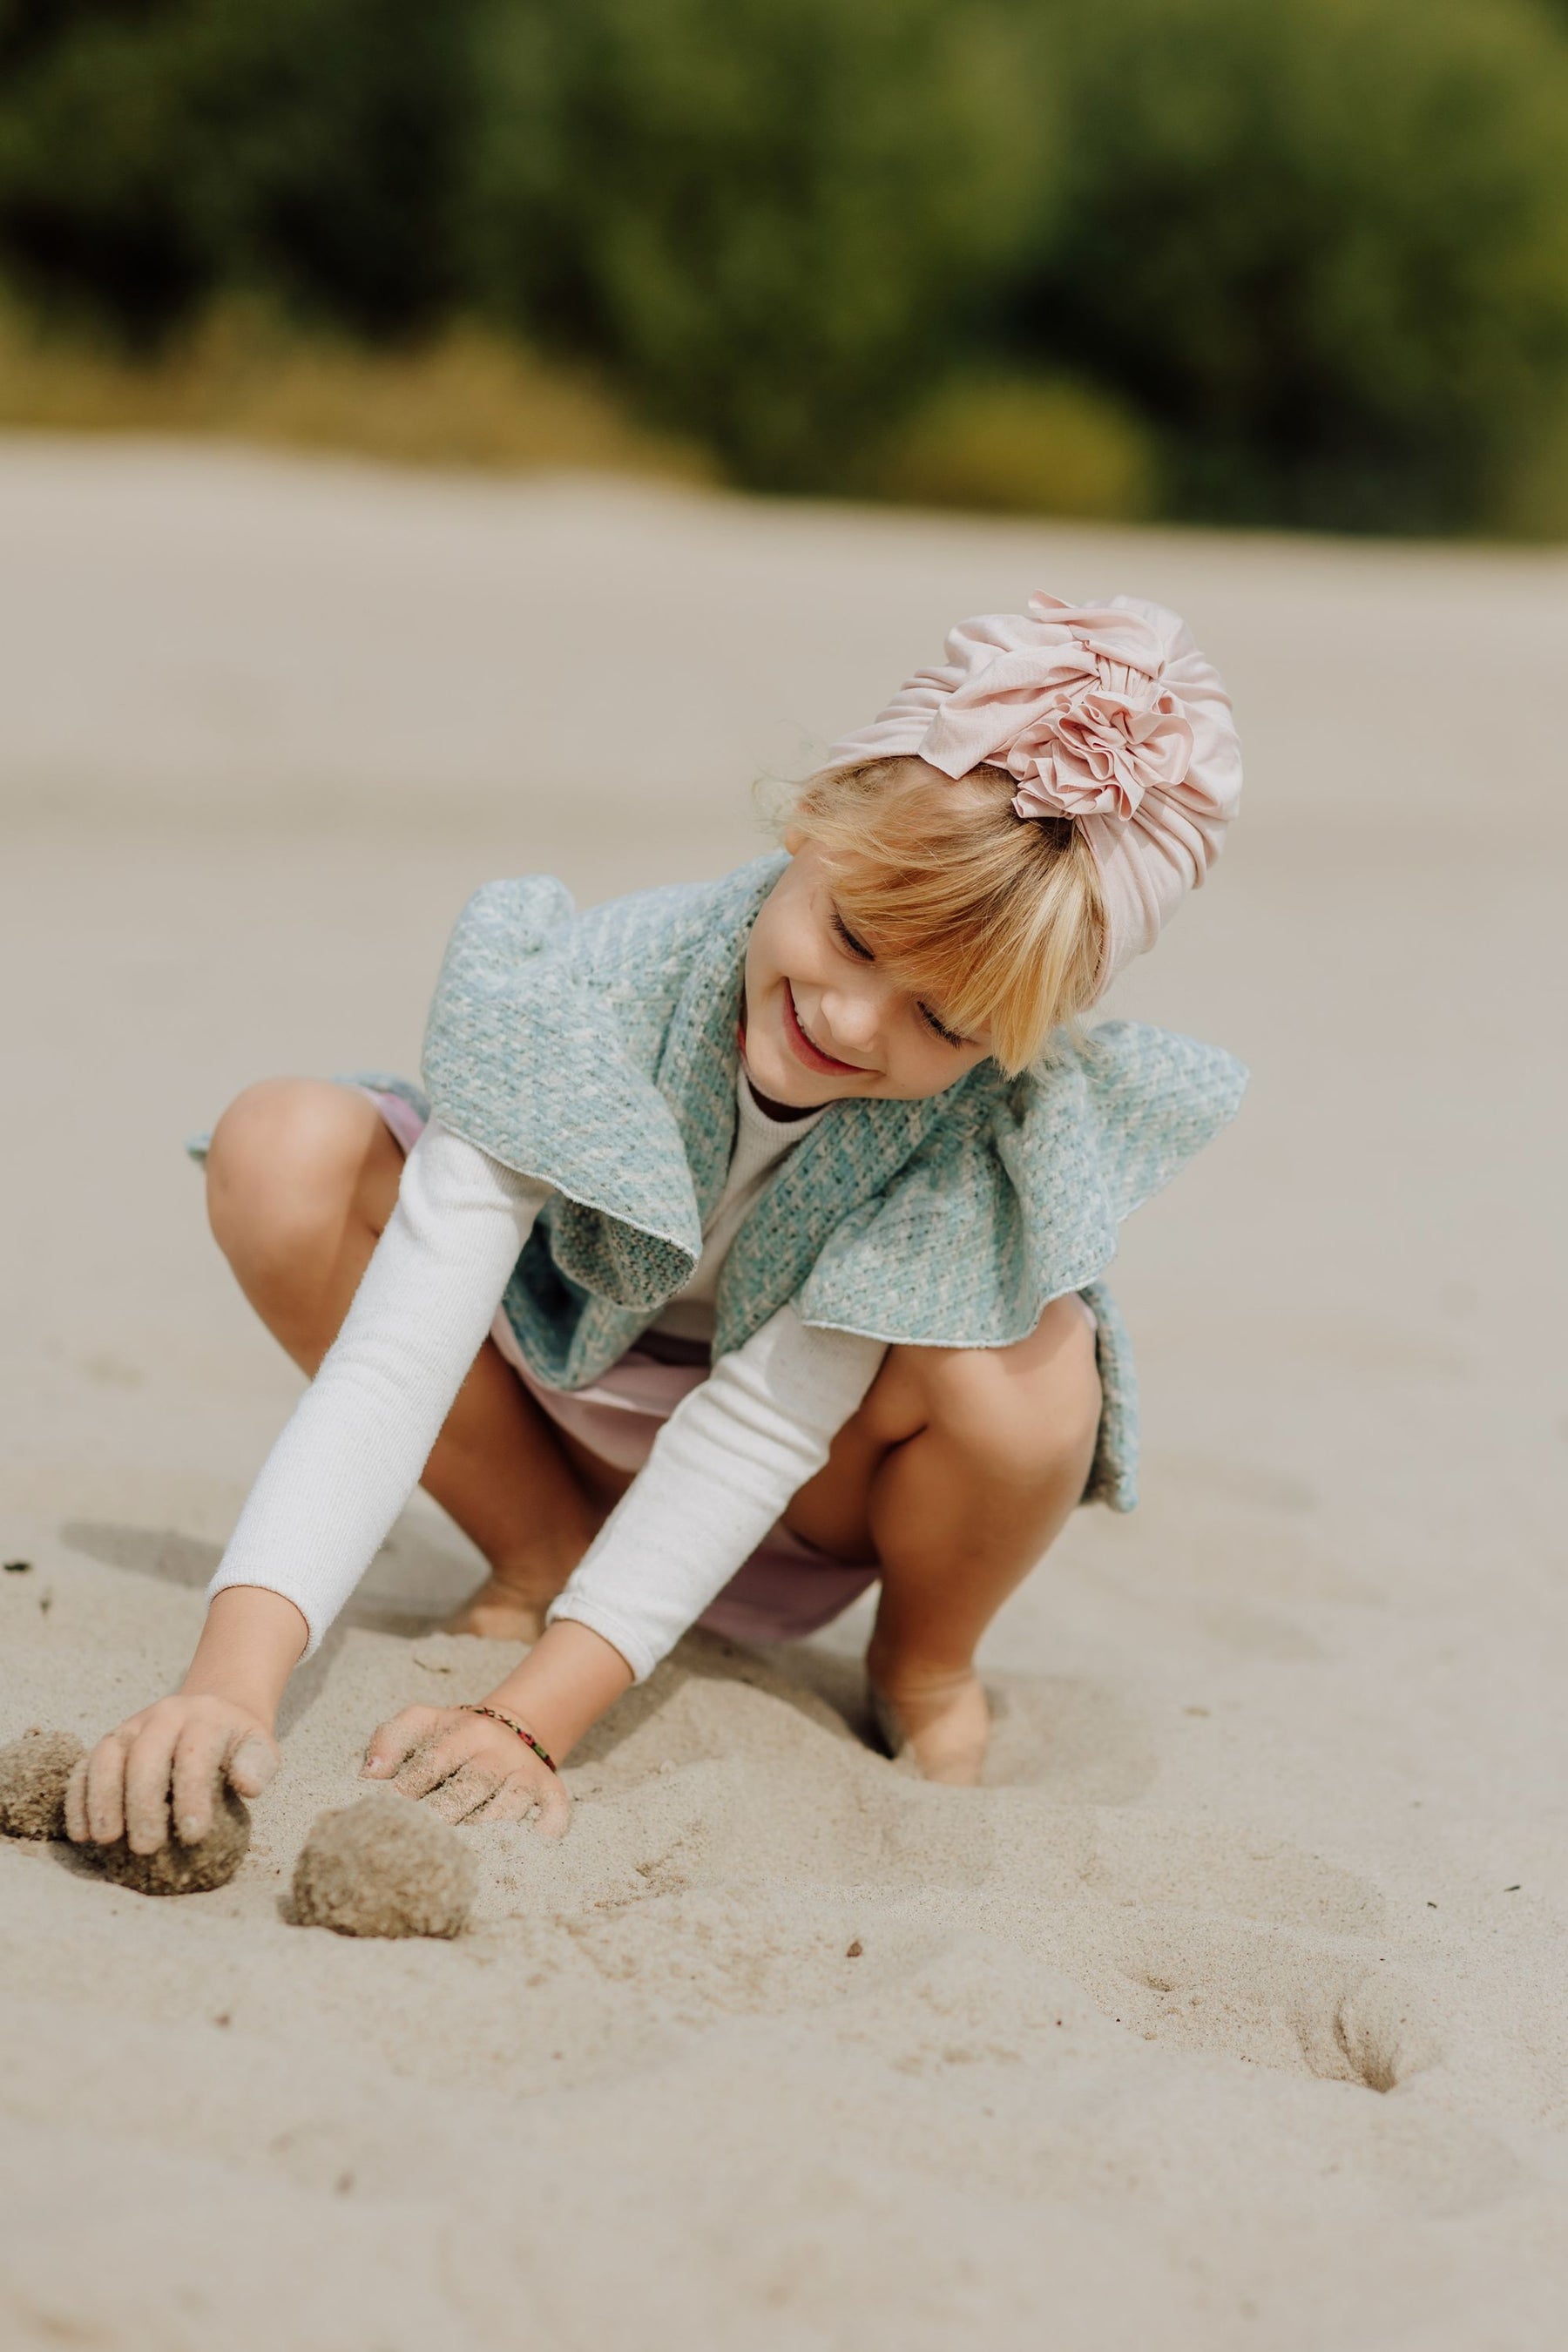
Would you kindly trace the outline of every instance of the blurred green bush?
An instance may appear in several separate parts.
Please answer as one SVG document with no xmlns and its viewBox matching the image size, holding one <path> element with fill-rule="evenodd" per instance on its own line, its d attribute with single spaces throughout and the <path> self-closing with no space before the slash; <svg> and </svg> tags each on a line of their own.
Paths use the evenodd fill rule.
<svg viewBox="0 0 1568 2352">
<path fill-rule="evenodd" d="M 1550 529 L 1568 405 L 1568 0 L 0 0 L 0 274 L 43 314 L 99 321 L 130 349 L 162 354 L 221 298 L 257 294 L 310 326 L 384 343 L 430 336 L 479 313 L 604 375 L 657 426 L 700 440 L 741 482 L 1057 512 L 1146 513 L 1354 529 Z"/>
<path fill-rule="evenodd" d="M 47 311 L 98 317 L 133 347 L 155 348 L 220 287 L 272 293 L 302 311 L 373 337 L 405 332 L 431 321 L 460 295 L 455 232 L 461 157 L 473 113 L 468 15 L 462 0 L 430 8 L 417 0 L 0 0 L 0 262 Z"/>
<path fill-rule="evenodd" d="M 273 292 L 308 314 L 328 318 L 372 337 L 396 336 L 430 324 L 463 294 L 457 247 L 458 191 L 475 106 L 465 0 L 209 0 L 195 9 L 201 130 L 211 163 L 202 198 L 208 216 L 220 224 L 227 279 Z"/>
<path fill-rule="evenodd" d="M 923 392 L 984 310 L 1044 210 L 1047 110 L 1021 84 L 1004 22 L 973 0 L 496 0 L 480 16 L 479 118 L 470 196 L 477 282 L 515 325 L 610 362 L 663 420 L 705 436 L 742 479 L 769 487 L 832 488 L 854 469 L 868 443 Z"/>
<path fill-rule="evenodd" d="M 1047 1 L 1031 21 L 1040 71 L 1062 71 L 1072 96 L 1063 214 L 1020 295 L 1015 325 L 1023 343 L 1112 382 L 1164 428 L 1172 503 L 1188 515 L 1356 529 L 1432 530 L 1486 520 L 1516 451 L 1535 431 L 1568 364 L 1568 40 L 1526 0 L 1103 0 L 1090 11 Z"/>
<path fill-rule="evenodd" d="M 991 373 L 972 381 L 954 377 L 914 412 L 901 430 L 889 436 L 872 485 L 879 495 L 903 502 L 987 511 L 1125 520 L 1144 519 L 1161 506 L 1158 450 L 1150 427 L 1115 396 L 1076 382 Z"/>
<path fill-rule="evenodd" d="M 0 0 L 0 252 L 10 276 L 50 310 L 104 318 L 132 343 L 149 345 L 205 295 L 221 267 L 217 222 L 205 215 L 201 159 L 193 150 L 187 12 L 149 1 Z"/>
</svg>

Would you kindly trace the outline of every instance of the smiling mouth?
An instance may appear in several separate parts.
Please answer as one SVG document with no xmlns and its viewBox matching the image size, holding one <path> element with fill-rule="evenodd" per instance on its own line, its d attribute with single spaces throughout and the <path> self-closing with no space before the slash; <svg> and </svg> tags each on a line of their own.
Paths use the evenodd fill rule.
<svg viewBox="0 0 1568 2352">
<path fill-rule="evenodd" d="M 826 1074 L 863 1076 L 868 1075 L 861 1067 L 837 1059 L 821 1051 L 805 1033 L 797 1013 L 790 985 L 786 980 L 784 984 L 784 1026 L 787 1040 L 796 1055 L 808 1068 Z"/>
</svg>

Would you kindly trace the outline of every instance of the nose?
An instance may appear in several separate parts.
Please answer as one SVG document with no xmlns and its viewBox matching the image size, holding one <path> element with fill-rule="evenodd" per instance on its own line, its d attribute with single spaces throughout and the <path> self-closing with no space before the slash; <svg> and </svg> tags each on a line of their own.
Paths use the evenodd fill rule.
<svg viewBox="0 0 1568 2352">
<path fill-rule="evenodd" d="M 868 971 L 852 986 L 841 985 L 825 992 L 821 1000 L 823 1013 L 830 1030 L 832 1041 L 843 1058 L 855 1059 L 873 1056 L 883 1027 L 889 988 L 879 977 Z"/>
</svg>

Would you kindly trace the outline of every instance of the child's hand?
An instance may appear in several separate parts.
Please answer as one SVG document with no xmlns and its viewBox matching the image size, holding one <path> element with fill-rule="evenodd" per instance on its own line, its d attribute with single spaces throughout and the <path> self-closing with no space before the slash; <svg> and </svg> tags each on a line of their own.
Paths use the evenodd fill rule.
<svg viewBox="0 0 1568 2352">
<path fill-rule="evenodd" d="M 174 1834 L 183 1844 L 196 1844 L 212 1827 L 216 1792 L 225 1780 L 242 1798 L 255 1798 L 269 1784 L 281 1759 L 268 1726 L 247 1709 L 228 1699 L 208 1695 L 168 1696 L 133 1716 L 104 1738 L 78 1764 L 67 1790 L 67 1833 L 74 1843 L 112 1843 L 124 1834 L 132 1852 L 145 1854 L 160 1849 Z"/>
<path fill-rule="evenodd" d="M 538 1807 L 538 1829 L 548 1837 L 560 1837 L 570 1823 L 571 1801 L 561 1780 L 506 1726 L 463 1709 L 415 1706 L 405 1710 L 378 1729 L 367 1748 L 363 1776 L 386 1780 L 410 1798 L 426 1800 L 434 1811 L 452 1822 L 480 1817 L 485 1822 L 523 1818 Z"/>
</svg>

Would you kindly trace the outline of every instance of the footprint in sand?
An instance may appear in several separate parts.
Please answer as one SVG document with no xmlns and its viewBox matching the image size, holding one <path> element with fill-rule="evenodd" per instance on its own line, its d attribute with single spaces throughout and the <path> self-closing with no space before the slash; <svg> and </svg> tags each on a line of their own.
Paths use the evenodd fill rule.
<svg viewBox="0 0 1568 2352">
<path fill-rule="evenodd" d="M 1260 1848 L 1226 1832 L 1165 1817 L 1130 1813 L 1102 1818 L 1084 1882 L 1126 1912 L 1096 1940 L 1098 1965 L 1084 1976 L 1099 2002 L 1149 2040 L 1226 2053 L 1256 2063 L 1388 2093 L 1439 2062 L 1442 2042 L 1425 1996 L 1391 1969 L 1378 1947 L 1385 1938 L 1385 1905 L 1371 1883 L 1288 1844 Z M 1114 1958 L 1114 1977 L 1102 1976 L 1103 1961 Z"/>
</svg>

